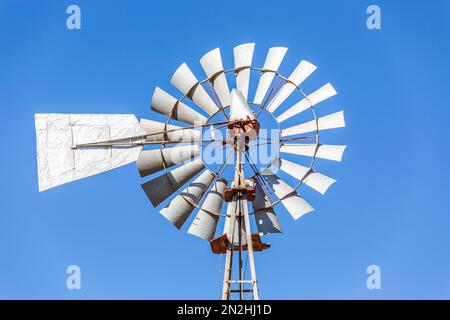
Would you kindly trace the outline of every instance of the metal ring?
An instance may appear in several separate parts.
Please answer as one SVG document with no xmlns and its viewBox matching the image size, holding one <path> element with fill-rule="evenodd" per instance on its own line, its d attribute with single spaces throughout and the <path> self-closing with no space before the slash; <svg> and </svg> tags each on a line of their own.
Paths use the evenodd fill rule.
<svg viewBox="0 0 450 320">
<path fill-rule="evenodd" d="M 310 101 L 307 96 L 301 88 L 286 77 L 276 71 L 255 67 L 249 66 L 244 69 L 249 69 L 252 71 L 258 71 L 261 73 L 271 72 L 280 79 L 284 81 L 281 88 L 275 93 L 275 97 L 285 84 L 289 83 L 295 86 L 296 90 L 300 92 L 306 100 Z M 320 145 L 319 140 L 318 119 L 312 104 L 310 108 L 316 123 L 315 140 L 315 151 L 309 166 L 309 172 L 314 172 L 314 167 L 317 151 Z M 181 102 L 191 93 L 192 89 L 199 85 L 202 85 L 207 82 L 213 84 L 214 78 L 218 76 L 215 74 L 197 83 L 175 103 L 173 108 L 179 103 Z M 242 70 L 244 68 L 233 68 L 229 69 L 225 69 L 216 74 L 222 73 L 226 74 L 231 73 L 236 73 Z M 270 206 L 263 209 L 273 208 L 288 196 L 289 194 L 273 202 L 269 198 Z M 183 196 L 179 190 L 174 188 L 172 184 L 172 188 L 190 204 L 195 207 L 204 210 L 195 203 Z M 206 124 L 215 116 L 231 106 L 223 106 L 208 118 L 205 123 Z M 212 179 L 221 179 L 227 182 L 232 181 L 212 172 L 202 160 L 202 162 L 206 169 L 216 176 Z M 309 174 L 306 174 L 292 190 L 295 191 L 303 184 L 304 180 Z M 166 129 L 172 120 L 173 110 L 172 111 L 165 124 Z M 281 133 L 280 125 L 272 113 L 269 112 L 275 121 Z M 262 109 L 262 105 L 252 102 L 248 102 L 249 104 L 258 105 Z M 205 190 L 201 197 L 203 196 L 207 189 L 211 188 L 212 182 Z M 165 175 L 168 173 L 167 168 L 164 166 Z M 256 174 L 248 179 L 253 179 L 257 174 Z M 255 211 L 249 213 L 249 215 L 255 214 Z M 226 213 L 217 216 L 227 216 Z M 166 147 L 165 145 L 161 145 L 161 149 Z M 199 142 L 199 146 L 202 146 L 202 142 Z M 266 107 L 260 111 L 265 111 Z M 163 159 L 165 163 L 164 155 L 162 155 Z M 261 171 L 271 166 L 269 165 Z M 201 129 L 203 134 L 203 128 L 206 128 L 206 126 Z M 277 155 L 280 155 L 279 149 Z M 258 175 L 261 172 L 258 169 Z M 226 167 L 229 164 L 225 163 Z M 227 162 L 228 158 L 224 160 Z M 268 190 L 272 193 L 274 191 Z"/>
</svg>

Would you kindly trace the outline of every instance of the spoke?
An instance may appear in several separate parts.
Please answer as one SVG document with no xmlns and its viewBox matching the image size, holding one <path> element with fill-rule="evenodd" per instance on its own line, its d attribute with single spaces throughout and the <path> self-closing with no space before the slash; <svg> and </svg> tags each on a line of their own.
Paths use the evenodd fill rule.
<svg viewBox="0 0 450 320">
<path fill-rule="evenodd" d="M 218 98 L 217 94 L 211 82 L 209 81 L 208 80 L 207 85 L 208 89 L 211 91 L 210 95 L 211 95 L 215 102 L 218 106 L 220 110 L 224 116 L 226 120 L 229 120 L 229 118 L 225 112 L 225 111 L 219 99 Z"/>
<path fill-rule="evenodd" d="M 315 140 L 316 140 L 316 137 L 314 136 L 305 136 L 303 137 L 287 138 L 280 138 L 280 142 L 291 141 L 308 140 L 308 139 Z"/>
</svg>

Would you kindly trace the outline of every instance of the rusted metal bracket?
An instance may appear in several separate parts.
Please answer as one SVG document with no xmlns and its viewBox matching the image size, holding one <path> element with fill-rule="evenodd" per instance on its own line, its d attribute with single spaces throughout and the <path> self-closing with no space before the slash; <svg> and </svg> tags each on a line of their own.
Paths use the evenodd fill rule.
<svg viewBox="0 0 450 320">
<path fill-rule="evenodd" d="M 245 187 L 239 187 L 229 188 L 225 189 L 224 194 L 224 198 L 226 202 L 230 202 L 233 200 L 233 196 L 234 194 L 238 194 L 238 199 L 246 199 L 252 202 L 255 198 L 255 187 L 251 186 L 247 186 Z"/>
<path fill-rule="evenodd" d="M 214 254 L 222 254 L 226 253 L 227 247 L 231 244 L 226 234 L 224 234 L 211 240 L 210 241 L 211 249 Z M 271 244 L 264 243 L 262 242 L 259 234 L 257 233 L 251 235 L 253 246 L 253 250 L 259 252 L 264 250 L 270 248 Z M 248 245 L 246 244 L 241 247 L 244 251 L 248 250 Z M 233 250 L 239 250 L 239 246 L 235 244 L 233 247 Z"/>
</svg>

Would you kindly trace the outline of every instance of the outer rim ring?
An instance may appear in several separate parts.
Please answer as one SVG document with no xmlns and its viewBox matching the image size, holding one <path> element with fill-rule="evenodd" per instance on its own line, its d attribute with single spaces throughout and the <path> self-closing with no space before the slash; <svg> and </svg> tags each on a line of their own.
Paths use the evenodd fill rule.
<svg viewBox="0 0 450 320">
<path fill-rule="evenodd" d="M 301 88 L 287 78 L 276 71 L 255 67 L 249 66 L 244 68 L 248 68 L 252 71 L 258 71 L 262 74 L 266 72 L 272 72 L 275 76 L 284 81 L 282 85 L 275 95 L 276 96 L 281 88 L 288 83 L 294 85 L 296 90 L 300 92 L 305 99 L 308 99 L 307 96 Z M 318 148 L 320 144 L 319 140 L 320 136 L 318 128 L 318 119 L 315 111 L 314 106 L 310 106 L 316 125 L 315 138 L 316 138 L 314 155 L 312 157 L 309 167 L 309 172 L 313 172 Z M 212 80 L 217 77 L 221 73 L 236 73 L 244 69 L 243 68 L 233 68 L 224 70 L 204 79 L 195 85 L 201 85 L 208 82 L 213 85 Z M 179 195 L 193 207 L 211 214 L 218 216 L 227 216 L 227 213 L 218 215 L 203 209 L 195 203 L 183 195 L 181 193 L 172 183 L 169 178 L 170 183 L 175 192 Z M 265 209 L 273 208 L 283 200 L 293 193 L 291 192 L 281 198 L 271 202 L 270 206 L 263 208 L 258 211 L 249 212 L 250 215 L 257 213 Z M 218 113 L 230 107 L 228 106 L 218 106 L 220 110 L 218 110 L 206 120 L 205 125 Z M 220 179 L 229 182 L 229 180 L 223 178 L 219 175 L 213 172 L 208 168 L 200 157 L 205 168 L 207 170 L 218 179 Z M 293 189 L 296 193 L 299 187 L 303 184 L 304 180 L 309 174 L 306 174 L 297 184 Z M 167 119 L 165 125 L 166 129 L 172 120 L 172 112 Z M 164 170 L 164 174 L 168 173 L 163 153 L 161 152 L 163 160 Z M 174 107 L 180 102 L 187 98 L 188 94 L 184 94 L 175 104 Z M 272 113 L 269 112 L 272 116 L 281 132 L 280 125 Z M 200 199 L 213 184 L 212 182 L 204 191 L 201 196 Z M 261 105 L 253 102 L 248 102 L 249 104 L 258 105 L 262 109 Z M 160 150 L 164 149 L 167 145 L 162 145 Z M 247 179 L 253 179 L 256 175 L 255 175 Z M 268 108 L 265 105 L 263 112 Z M 258 169 L 258 174 L 262 173 Z M 279 149 L 277 155 L 281 154 L 280 153 Z M 272 193 L 272 190 L 267 190 Z M 265 168 L 266 170 L 270 165 Z"/>
</svg>

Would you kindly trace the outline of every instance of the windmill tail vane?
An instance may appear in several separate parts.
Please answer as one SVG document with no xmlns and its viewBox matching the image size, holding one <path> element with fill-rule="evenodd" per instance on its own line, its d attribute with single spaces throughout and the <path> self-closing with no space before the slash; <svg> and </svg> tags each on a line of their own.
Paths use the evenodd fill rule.
<svg viewBox="0 0 450 320">
<path fill-rule="evenodd" d="M 234 68 L 224 69 L 220 48 L 215 49 L 205 54 L 199 61 L 206 75 L 205 80 L 199 80 L 184 62 L 176 71 L 169 82 L 181 92 L 181 98 L 177 98 L 156 86 L 151 103 L 151 110 L 167 117 L 165 122 L 144 119 L 138 120 L 133 114 L 35 114 L 39 192 L 135 162 L 140 176 L 147 179 L 141 186 L 153 206 L 160 207 L 160 214 L 180 230 L 195 211 L 187 232 L 209 242 L 213 254 L 226 254 L 221 298 L 227 300 L 237 295 L 239 299 L 249 298 L 260 299 L 260 294 L 256 274 L 254 254 L 270 248 L 263 240 L 267 235 L 283 232 L 274 207 L 279 204 L 295 219 L 315 210 L 298 192 L 302 184 L 324 194 L 336 180 L 315 170 L 318 159 L 341 161 L 346 146 L 321 143 L 320 132 L 345 126 L 343 110 L 320 117 L 316 116 L 315 105 L 337 94 L 330 82 L 307 95 L 301 85 L 318 67 L 302 59 L 288 77 L 279 74 L 278 70 L 287 52 L 287 47 L 273 47 L 269 49 L 262 67 L 252 66 L 255 43 L 246 43 L 233 48 Z M 270 143 L 277 144 L 277 151 L 267 166 L 252 158 L 251 151 Z M 225 162 L 210 164 L 202 155 L 208 147 L 225 153 Z M 277 138 L 269 139 L 261 137 L 261 129 L 280 130 Z M 244 270 L 244 255 L 248 259 L 251 275 L 247 279 Z M 257 75 L 258 84 L 255 91 L 250 91 L 250 79 Z M 300 115 L 310 117 L 306 122 L 289 125 Z M 217 230 L 220 219 L 224 219 L 222 232 Z M 285 181 L 295 181 L 295 187 Z M 289 102 L 297 95 L 296 103 Z M 249 90 L 254 99 L 249 100 Z"/>
</svg>

